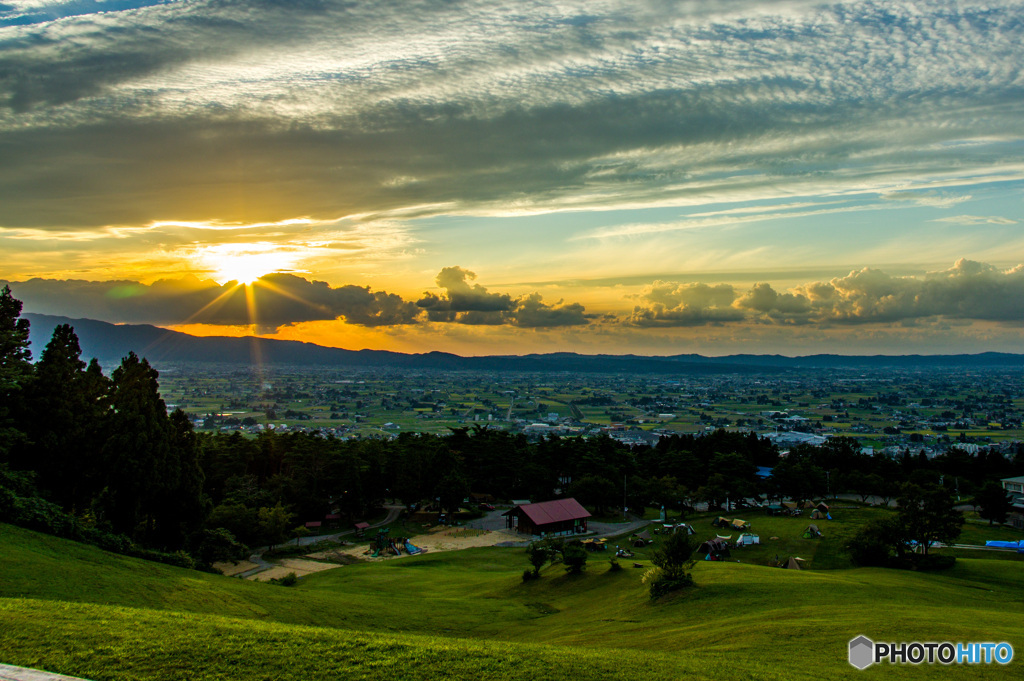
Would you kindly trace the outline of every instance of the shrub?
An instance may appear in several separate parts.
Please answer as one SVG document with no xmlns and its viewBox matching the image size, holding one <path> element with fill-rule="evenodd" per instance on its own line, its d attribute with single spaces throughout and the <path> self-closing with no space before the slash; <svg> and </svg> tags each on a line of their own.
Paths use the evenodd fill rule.
<svg viewBox="0 0 1024 681">
<path fill-rule="evenodd" d="M 609 560 L 609 572 L 614 572 L 621 571 L 622 567 L 618 560 L 614 555 Z"/>
<path fill-rule="evenodd" d="M 539 578 L 539 573 L 529 569 L 523 571 L 522 577 L 522 581 L 525 583 Z"/>
<path fill-rule="evenodd" d="M 291 587 L 296 585 L 298 580 L 297 576 L 295 572 L 291 572 L 279 579 L 271 579 L 270 583 L 286 587 Z"/>
<path fill-rule="evenodd" d="M 562 559 L 565 564 L 565 570 L 571 574 L 578 574 L 585 570 L 588 557 L 587 551 L 578 540 L 565 544 L 562 555 Z"/>
<path fill-rule="evenodd" d="M 694 585 L 694 581 L 689 573 L 684 573 L 681 577 L 673 579 L 668 578 L 663 572 L 650 581 L 649 586 L 650 599 L 656 600 L 674 591 L 680 590 Z"/>
</svg>

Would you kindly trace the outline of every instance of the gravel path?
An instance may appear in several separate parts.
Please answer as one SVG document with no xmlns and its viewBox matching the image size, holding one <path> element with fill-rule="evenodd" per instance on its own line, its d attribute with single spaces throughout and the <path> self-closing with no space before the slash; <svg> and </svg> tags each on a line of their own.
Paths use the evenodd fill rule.
<svg viewBox="0 0 1024 681">
<path fill-rule="evenodd" d="M 86 681 L 77 677 L 71 677 L 38 670 L 2 664 L 0 664 L 0 681 Z"/>
</svg>

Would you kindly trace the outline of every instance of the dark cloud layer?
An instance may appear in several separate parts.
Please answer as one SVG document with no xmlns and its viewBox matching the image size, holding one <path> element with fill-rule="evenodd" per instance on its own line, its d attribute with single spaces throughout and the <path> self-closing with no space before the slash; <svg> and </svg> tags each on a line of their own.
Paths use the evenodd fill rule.
<svg viewBox="0 0 1024 681">
<path fill-rule="evenodd" d="M 349 323 L 365 326 L 389 326 L 415 323 L 419 311 L 414 304 L 396 295 L 352 285 L 332 287 L 323 282 L 310 281 L 288 274 L 268 274 L 247 290 L 233 282 L 223 285 L 190 277 L 178 280 L 159 280 L 150 285 L 127 281 L 98 282 L 33 279 L 25 282 L 11 284 L 13 293 L 24 302 L 27 310 L 42 313 L 78 316 L 116 322 L 170 325 L 197 323 L 224 325 L 256 325 L 265 330 L 307 321 L 343 319 Z"/>
<path fill-rule="evenodd" d="M 102 282 L 36 279 L 10 283 L 13 292 L 31 312 L 89 318 L 120 323 L 147 323 L 159 325 L 206 324 L 236 326 L 257 325 L 263 333 L 287 325 L 313 321 L 337 320 L 368 327 L 399 326 L 427 321 L 477 325 L 508 325 L 526 328 L 549 328 L 589 324 L 583 306 L 576 303 L 548 305 L 536 292 L 513 299 L 509 294 L 489 293 L 481 284 L 469 284 L 477 275 L 459 267 L 448 267 L 437 276 L 437 283 L 446 290 L 443 295 L 427 294 L 419 302 L 407 301 L 398 295 L 355 285 L 333 286 L 283 273 L 265 275 L 247 288 L 232 282 L 223 285 L 193 277 L 159 280 L 149 285 L 131 281 Z"/>
</svg>

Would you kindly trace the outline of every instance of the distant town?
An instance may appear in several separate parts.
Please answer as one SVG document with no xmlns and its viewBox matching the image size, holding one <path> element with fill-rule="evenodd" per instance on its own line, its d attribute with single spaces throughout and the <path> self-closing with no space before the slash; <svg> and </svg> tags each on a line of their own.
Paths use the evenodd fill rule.
<svg viewBox="0 0 1024 681">
<path fill-rule="evenodd" d="M 654 445 L 663 436 L 716 430 L 747 431 L 769 438 L 782 450 L 800 444 L 819 445 L 834 435 L 855 438 L 866 454 L 895 456 L 907 452 L 931 458 L 955 448 L 973 456 L 984 451 L 1014 454 L 1024 438 L 1022 377 L 1019 371 L 979 370 L 807 370 L 783 374 L 682 377 L 641 375 L 547 374 L 422 371 L 411 373 L 373 369 L 263 368 L 180 364 L 161 367 L 161 389 L 169 410 L 179 408 L 187 413 L 198 430 L 255 434 L 268 429 L 280 432 L 312 432 L 339 438 L 393 438 L 402 432 L 445 433 L 460 427 L 499 429 L 536 438 L 551 436 L 591 436 L 603 433 L 627 445 Z"/>
</svg>

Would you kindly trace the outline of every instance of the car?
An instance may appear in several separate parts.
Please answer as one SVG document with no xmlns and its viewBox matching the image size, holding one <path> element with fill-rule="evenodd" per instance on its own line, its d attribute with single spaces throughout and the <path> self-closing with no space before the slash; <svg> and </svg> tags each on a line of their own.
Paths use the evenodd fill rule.
<svg viewBox="0 0 1024 681">
<path fill-rule="evenodd" d="M 496 509 L 493 505 L 486 503 L 481 503 L 478 505 L 478 509 L 482 511 L 492 511 Z"/>
</svg>

